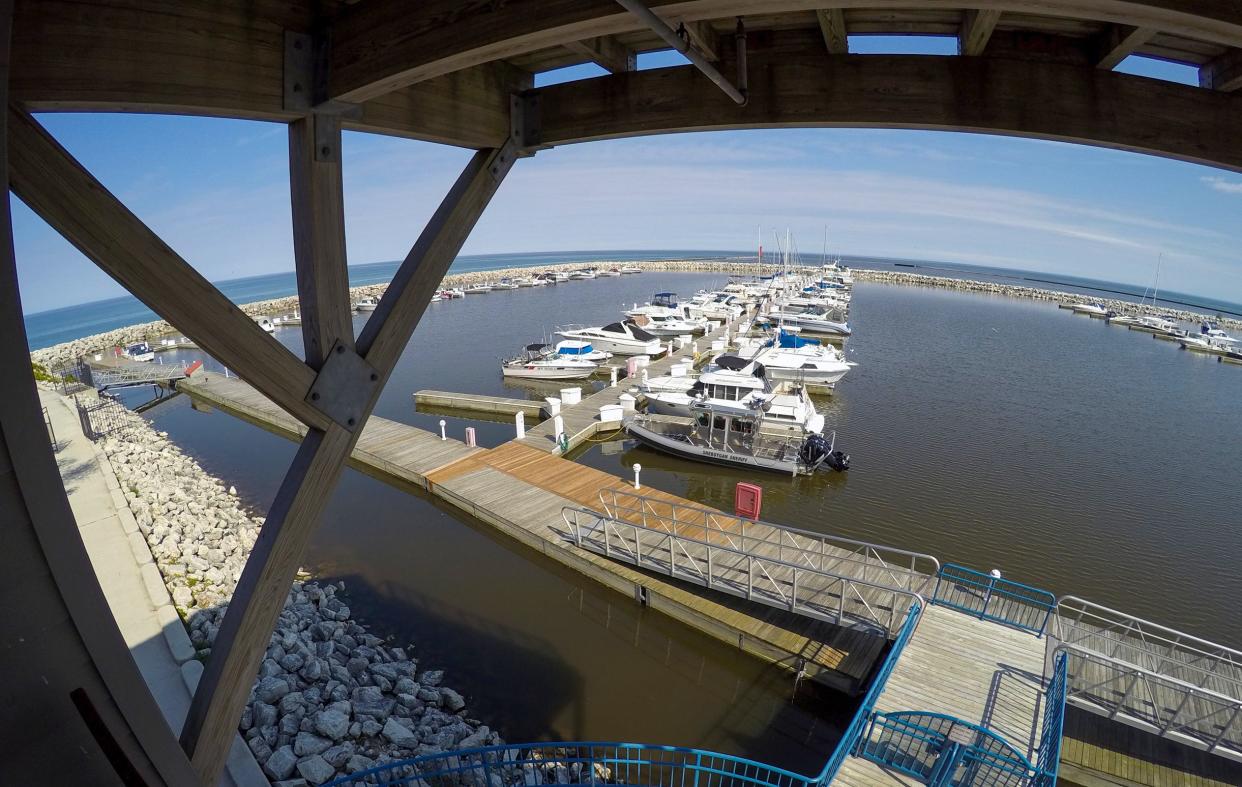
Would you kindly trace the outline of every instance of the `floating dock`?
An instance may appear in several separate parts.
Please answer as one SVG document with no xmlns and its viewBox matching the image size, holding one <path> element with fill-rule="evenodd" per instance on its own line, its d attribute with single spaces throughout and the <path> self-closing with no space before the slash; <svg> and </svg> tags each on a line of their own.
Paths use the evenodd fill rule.
<svg viewBox="0 0 1242 787">
<path fill-rule="evenodd" d="M 430 390 L 421 390 L 412 394 L 416 408 L 433 412 L 446 411 L 463 411 L 463 412 L 513 416 L 520 412 L 526 417 L 541 419 L 548 415 L 548 405 L 534 400 Z"/>
</svg>

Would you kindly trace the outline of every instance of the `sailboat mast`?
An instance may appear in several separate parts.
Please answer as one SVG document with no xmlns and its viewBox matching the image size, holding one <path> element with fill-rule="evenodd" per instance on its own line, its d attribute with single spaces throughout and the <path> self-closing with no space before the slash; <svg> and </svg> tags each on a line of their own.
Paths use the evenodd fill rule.
<svg viewBox="0 0 1242 787">
<path fill-rule="evenodd" d="M 1163 253 L 1159 255 L 1153 292 L 1153 301 L 1152 306 L 1156 307 L 1159 283 L 1160 272 L 1162 267 Z"/>
</svg>

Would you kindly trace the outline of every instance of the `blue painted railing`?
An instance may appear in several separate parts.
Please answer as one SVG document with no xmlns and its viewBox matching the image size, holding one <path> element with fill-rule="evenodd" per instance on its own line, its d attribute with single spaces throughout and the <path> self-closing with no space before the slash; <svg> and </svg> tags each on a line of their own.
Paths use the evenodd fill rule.
<svg viewBox="0 0 1242 787">
<path fill-rule="evenodd" d="M 627 743 L 583 742 L 504 745 L 443 753 L 386 764 L 332 781 L 324 787 L 361 787 L 373 785 L 418 785 L 450 783 L 467 787 L 512 787 L 532 785 L 595 784 L 613 783 L 667 787 L 820 787 L 832 781 L 847 756 L 855 752 L 873 712 L 876 702 L 918 622 L 922 607 L 916 600 L 908 610 L 906 619 L 832 756 L 817 776 L 807 776 L 732 755 L 681 747 Z"/>
<path fill-rule="evenodd" d="M 1044 700 L 1044 707 L 1040 743 L 1037 754 L 1036 767 L 1039 775 L 1034 787 L 1055 787 L 1058 777 L 1063 733 L 1067 688 L 1067 652 L 1061 651 L 1055 655 L 1053 673 Z"/>
<path fill-rule="evenodd" d="M 1025 787 L 1035 771 L 1027 758 L 1000 736 L 984 727 L 943 714 L 918 711 L 901 711 L 874 715 L 866 737 L 860 748 L 859 755 L 891 769 L 916 778 L 929 785 L 970 785 L 974 787 Z"/>
<path fill-rule="evenodd" d="M 524 785 L 614 784 L 657 785 L 664 787 L 817 787 L 819 780 L 739 757 L 682 747 L 626 743 L 574 742 L 504 745 L 444 753 L 389 764 L 364 771 L 331 782 L 327 787 L 374 785 L 426 785 L 449 784 L 467 787 L 514 787 Z"/>
<path fill-rule="evenodd" d="M 819 776 L 818 784 L 829 784 L 836 775 L 847 756 L 856 752 L 875 708 L 876 703 L 908 641 L 912 636 L 922 612 L 922 606 L 916 601 L 909 609 L 904 623 L 873 680 L 860 705 L 833 754 L 825 765 Z"/>
<path fill-rule="evenodd" d="M 983 619 L 1007 625 L 1042 636 L 1056 607 L 1056 597 L 1050 592 L 953 564 L 945 564 L 940 568 L 932 603 L 961 611 Z"/>
</svg>

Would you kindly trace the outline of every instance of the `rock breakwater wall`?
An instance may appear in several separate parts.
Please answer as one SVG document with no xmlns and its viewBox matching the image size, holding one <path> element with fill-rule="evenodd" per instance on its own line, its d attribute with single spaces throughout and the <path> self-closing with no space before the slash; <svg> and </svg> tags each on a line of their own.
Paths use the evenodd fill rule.
<svg viewBox="0 0 1242 787">
<path fill-rule="evenodd" d="M 241 734 L 272 782 L 304 779 L 303 784 L 319 784 L 344 775 L 407 758 L 500 743 L 499 735 L 468 715 L 466 698 L 444 684 L 444 671 L 422 667 L 409 648 L 393 646 L 354 619 L 344 593 L 344 585 L 303 578 L 295 581 L 273 632 L 252 693 L 240 721 Z M 141 417 L 129 413 L 126 429 L 101 444 L 201 659 L 207 658 L 246 560 L 264 522 L 246 511 L 231 488 L 212 476 Z"/>
<path fill-rule="evenodd" d="M 1133 302 L 997 282 L 952 278 L 897 271 L 856 268 L 851 270 L 856 281 L 941 288 L 1044 301 L 1071 302 L 1088 298 L 1101 301 L 1110 309 L 1124 314 L 1173 314 L 1183 321 L 1192 323 L 1211 317 L 1228 329 L 1242 330 L 1242 319 L 1217 318 L 1199 311 L 1139 305 Z M 752 261 L 727 258 L 645 260 L 626 263 L 614 261 L 582 262 L 450 274 L 443 279 L 441 288 L 461 287 L 508 277 L 524 276 L 543 271 L 569 271 L 587 267 L 611 268 L 624 264 L 636 265 L 648 271 L 711 273 L 727 276 L 754 276 L 758 268 Z M 116 329 L 34 351 L 31 359 L 53 370 L 75 363 L 82 357 L 112 348 L 177 332 L 176 328 L 163 320 Z M 253 317 L 284 315 L 299 309 L 296 295 L 242 305 L 242 310 Z M 374 284 L 351 288 L 351 299 L 382 296 L 388 284 Z"/>
</svg>

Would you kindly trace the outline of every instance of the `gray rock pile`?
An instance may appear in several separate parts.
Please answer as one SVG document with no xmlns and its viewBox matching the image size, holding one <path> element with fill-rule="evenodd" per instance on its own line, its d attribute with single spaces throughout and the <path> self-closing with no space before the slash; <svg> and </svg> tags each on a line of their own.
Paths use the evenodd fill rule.
<svg viewBox="0 0 1242 787">
<path fill-rule="evenodd" d="M 242 734 L 267 776 L 284 787 L 315 784 L 401 759 L 500 743 L 499 735 L 467 715 L 465 697 L 443 684 L 443 670 L 422 670 L 407 648 L 393 647 L 355 621 L 343 596 L 344 584 L 296 580 L 273 632 L 250 700 L 239 723 Z M 264 521 L 247 513 L 232 493 L 139 416 L 130 415 L 134 423 L 121 437 L 109 437 L 103 444 L 126 498 L 201 657 L 207 658 L 244 564 Z"/>
</svg>

